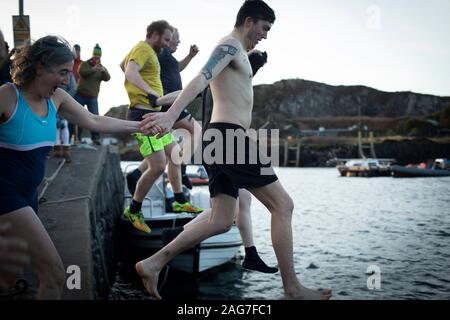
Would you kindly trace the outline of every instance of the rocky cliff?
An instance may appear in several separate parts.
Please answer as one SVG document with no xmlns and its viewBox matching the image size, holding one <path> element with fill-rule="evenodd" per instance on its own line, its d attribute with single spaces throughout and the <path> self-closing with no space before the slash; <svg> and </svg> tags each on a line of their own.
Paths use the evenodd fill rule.
<svg viewBox="0 0 450 320">
<path fill-rule="evenodd" d="M 270 85 L 258 85 L 254 87 L 254 119 L 256 126 L 268 121 L 296 123 L 297 118 L 336 117 L 357 117 L 360 111 L 361 116 L 386 118 L 427 116 L 439 111 L 450 105 L 450 97 L 444 97 L 408 92 L 385 92 L 363 86 L 333 86 L 321 83 L 299 79 L 291 79 L 276 82 Z"/>
<path fill-rule="evenodd" d="M 270 85 L 260 85 L 254 86 L 254 100 L 253 121 L 256 127 L 267 121 L 283 124 L 302 121 L 298 118 L 320 118 L 347 117 L 358 117 L 359 113 L 363 117 L 391 118 L 410 117 L 424 117 L 439 111 L 450 105 L 450 97 L 444 97 L 408 92 L 385 92 L 363 86 L 336 86 L 300 79 L 280 80 Z M 111 108 L 106 115 L 124 119 L 126 115 L 126 106 Z M 197 119 L 201 120 L 200 99 L 196 99 L 189 108 Z"/>
</svg>

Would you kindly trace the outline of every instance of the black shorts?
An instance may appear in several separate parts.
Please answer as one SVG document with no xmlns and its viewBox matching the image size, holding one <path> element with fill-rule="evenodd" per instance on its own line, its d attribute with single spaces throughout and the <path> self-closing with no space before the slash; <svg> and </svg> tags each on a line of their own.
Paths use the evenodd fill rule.
<svg viewBox="0 0 450 320">
<path fill-rule="evenodd" d="M 258 188 L 272 183 L 278 180 L 272 168 L 268 157 L 264 155 L 260 154 L 259 143 L 253 139 L 249 138 L 245 130 L 239 125 L 227 123 L 209 123 L 203 134 L 203 164 L 208 173 L 209 179 L 209 186 L 210 196 L 213 197 L 221 193 L 237 198 L 239 192 L 239 188 Z M 219 132 L 222 136 L 222 141 L 215 139 Z M 227 132 L 237 135 L 237 137 L 227 137 Z"/>
<path fill-rule="evenodd" d="M 152 113 L 156 113 L 161 111 L 157 111 L 146 109 L 129 108 L 127 111 L 126 119 L 130 121 L 142 121 L 145 114 Z"/>
<path fill-rule="evenodd" d="M 184 108 L 175 122 L 177 122 L 189 116 L 190 116 L 189 120 L 192 119 L 192 115 L 185 109 Z M 160 111 L 163 112 L 167 112 L 170 107 L 171 106 L 162 106 Z"/>
</svg>

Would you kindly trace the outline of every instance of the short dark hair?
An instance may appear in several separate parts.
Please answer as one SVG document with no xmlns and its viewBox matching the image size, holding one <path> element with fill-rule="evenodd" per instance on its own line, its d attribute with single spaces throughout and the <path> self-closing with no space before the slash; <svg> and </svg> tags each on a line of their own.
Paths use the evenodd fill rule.
<svg viewBox="0 0 450 320">
<path fill-rule="evenodd" d="M 36 67 L 38 63 L 41 63 L 44 67 L 48 69 L 74 60 L 70 45 L 67 41 L 62 38 L 54 36 L 46 36 L 39 39 L 30 45 L 27 45 L 17 50 L 12 68 L 12 78 L 14 83 L 20 87 L 28 87 L 36 77 Z"/>
<path fill-rule="evenodd" d="M 167 21 L 163 20 L 159 20 L 151 23 L 147 28 L 147 33 L 146 37 L 149 38 L 150 38 L 153 33 L 156 32 L 160 35 L 162 35 L 166 29 L 168 29 L 172 32 L 173 32 L 173 28 L 172 27 Z"/>
<path fill-rule="evenodd" d="M 274 24 L 275 18 L 275 13 L 264 1 L 260 0 L 246 0 L 243 4 L 239 10 L 236 18 L 235 27 L 239 27 L 243 25 L 247 17 L 251 17 L 255 23 L 260 20 L 264 20 Z"/>
</svg>

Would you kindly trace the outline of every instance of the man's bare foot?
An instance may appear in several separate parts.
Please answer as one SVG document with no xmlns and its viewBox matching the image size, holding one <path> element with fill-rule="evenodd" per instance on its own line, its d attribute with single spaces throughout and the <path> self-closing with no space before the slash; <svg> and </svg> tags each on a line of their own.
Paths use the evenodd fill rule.
<svg viewBox="0 0 450 320">
<path fill-rule="evenodd" d="M 332 292 L 330 289 L 320 290 L 313 290 L 300 285 L 300 287 L 298 290 L 286 292 L 285 294 L 285 298 L 289 300 L 328 300 L 332 296 Z"/>
<path fill-rule="evenodd" d="M 158 300 L 162 299 L 158 292 L 157 288 L 159 275 L 159 270 L 153 267 L 148 260 L 143 260 L 136 263 L 135 268 L 137 272 L 142 279 L 144 287 L 150 295 L 152 297 Z"/>
</svg>

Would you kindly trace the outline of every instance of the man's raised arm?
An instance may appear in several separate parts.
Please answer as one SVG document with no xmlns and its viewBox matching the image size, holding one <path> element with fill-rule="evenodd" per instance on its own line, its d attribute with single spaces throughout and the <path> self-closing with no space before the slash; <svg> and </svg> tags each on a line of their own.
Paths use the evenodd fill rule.
<svg viewBox="0 0 450 320">
<path fill-rule="evenodd" d="M 197 95 L 205 89 L 213 79 L 223 71 L 237 55 L 242 48 L 238 40 L 231 38 L 232 39 L 227 39 L 218 44 L 210 56 L 207 62 L 196 77 L 194 77 L 186 87 L 182 91 L 168 111 L 164 113 L 153 113 L 144 115 L 145 128 L 148 129 L 155 125 L 159 125 L 165 132 L 172 128 L 173 124 L 183 109 L 193 101 L 197 96 Z M 159 133 L 155 131 L 154 134 Z"/>
<path fill-rule="evenodd" d="M 197 54 L 199 51 L 198 47 L 195 45 L 191 45 L 190 50 L 187 56 L 182 60 L 178 62 L 179 64 L 179 66 L 180 72 L 184 70 L 191 61 Z"/>
</svg>

